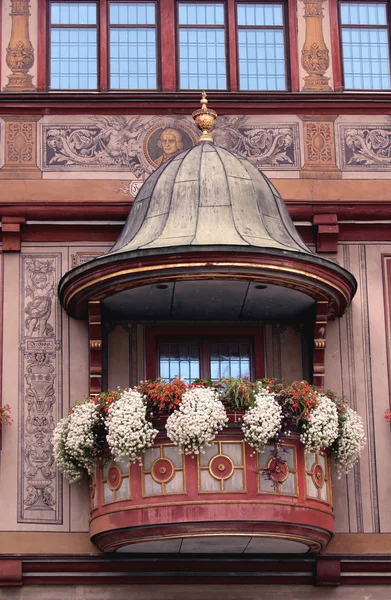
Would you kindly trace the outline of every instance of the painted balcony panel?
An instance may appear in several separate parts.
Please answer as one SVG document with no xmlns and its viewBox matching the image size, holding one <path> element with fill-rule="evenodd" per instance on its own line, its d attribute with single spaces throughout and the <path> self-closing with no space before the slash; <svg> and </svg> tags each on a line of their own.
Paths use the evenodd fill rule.
<svg viewBox="0 0 391 600">
<path fill-rule="evenodd" d="M 160 433 L 154 446 L 146 451 L 142 464 L 129 465 L 115 462 L 110 458 L 100 460 L 91 481 L 91 538 L 104 552 L 223 553 L 298 553 L 317 552 L 324 548 L 333 535 L 334 527 L 329 460 L 326 454 L 304 454 L 304 448 L 295 435 L 284 438 L 280 446 L 266 446 L 263 453 L 255 452 L 244 442 L 240 424 L 230 424 L 203 453 L 195 457 L 183 454 Z"/>
</svg>

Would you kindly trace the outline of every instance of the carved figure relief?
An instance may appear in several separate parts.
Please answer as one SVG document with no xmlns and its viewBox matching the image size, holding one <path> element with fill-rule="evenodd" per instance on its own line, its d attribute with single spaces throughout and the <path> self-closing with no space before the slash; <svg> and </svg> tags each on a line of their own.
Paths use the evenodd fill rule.
<svg viewBox="0 0 391 600">
<path fill-rule="evenodd" d="M 22 301 L 21 322 L 22 337 L 20 342 L 21 358 L 21 423 L 22 431 L 18 518 L 19 522 L 39 522 L 56 523 L 61 522 L 61 499 L 60 488 L 61 482 L 57 478 L 53 457 L 51 439 L 57 417 L 55 413 L 57 396 L 56 390 L 58 362 L 60 358 L 61 344 L 58 334 L 54 304 L 59 257 L 55 255 L 40 257 L 21 255 L 22 278 L 21 297 Z"/>
<path fill-rule="evenodd" d="M 4 89 L 8 91 L 34 91 L 35 87 L 32 81 L 33 77 L 28 72 L 34 64 L 34 50 L 29 37 L 29 20 L 30 14 L 29 10 L 30 6 L 29 0 L 11 0 L 11 10 L 10 15 L 12 19 L 11 32 L 11 38 L 6 51 L 6 62 L 13 74 L 8 75 L 9 82 Z"/>
<path fill-rule="evenodd" d="M 339 129 L 341 142 L 341 160 L 343 168 L 347 170 L 362 171 L 378 171 L 391 170 L 391 125 L 377 124 L 365 126 L 361 124 L 340 125 Z"/>
<path fill-rule="evenodd" d="M 303 87 L 303 91 L 330 91 L 329 80 L 325 75 L 330 63 L 329 56 L 329 51 L 324 41 L 323 28 L 323 3 L 327 0 L 301 0 L 304 4 L 305 34 L 305 40 L 302 51 L 301 63 L 303 68 L 308 74 L 304 79 L 305 83 Z"/>
</svg>

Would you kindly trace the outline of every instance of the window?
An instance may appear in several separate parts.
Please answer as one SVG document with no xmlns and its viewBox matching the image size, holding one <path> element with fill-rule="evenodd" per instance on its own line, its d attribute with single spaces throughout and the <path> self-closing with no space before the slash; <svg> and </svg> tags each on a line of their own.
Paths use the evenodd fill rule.
<svg viewBox="0 0 391 600">
<path fill-rule="evenodd" d="M 98 84 L 97 75 L 97 8 L 96 3 L 88 2 L 51 2 L 50 7 L 50 21 L 51 25 L 50 38 L 51 71 L 50 82 L 51 89 L 97 89 Z"/>
<path fill-rule="evenodd" d="M 249 340 L 239 341 L 222 340 L 214 341 L 205 339 L 191 342 L 163 341 L 158 343 L 159 367 L 159 376 L 168 381 L 180 376 L 188 384 L 201 377 L 216 380 L 222 377 L 251 377 L 251 345 Z"/>
<path fill-rule="evenodd" d="M 283 5 L 269 3 L 253 4 L 237 3 L 238 42 L 240 90 L 286 90 L 284 29 L 283 12 Z"/>
<path fill-rule="evenodd" d="M 38 11 L 40 36 L 38 43 L 38 90 L 118 91 L 129 90 L 161 90 L 167 92 L 182 90 L 276 91 L 289 89 L 291 78 L 286 57 L 289 46 L 287 36 L 288 28 L 294 38 L 290 43 L 296 48 L 296 0 L 205 0 L 198 2 L 191 0 L 39 0 L 39 7 L 49 7 Z M 298 89 L 298 69 L 292 66 L 293 88 Z"/>
<path fill-rule="evenodd" d="M 180 89 L 226 89 L 227 85 L 226 70 L 225 27 L 225 9 L 224 4 L 179 3 L 178 8 L 179 40 L 179 55 Z"/>
<path fill-rule="evenodd" d="M 159 376 L 166 380 L 171 380 L 178 375 L 188 383 L 200 378 L 243 377 L 260 378 L 264 376 L 264 356 L 262 328 L 258 327 L 233 327 L 228 326 L 223 328 L 210 326 L 184 327 L 154 326 L 146 326 L 146 378 L 154 379 Z"/>
<path fill-rule="evenodd" d="M 115 2 L 107 1 L 106 6 L 108 16 L 107 23 L 109 34 L 109 52 L 102 60 L 109 62 L 109 89 L 157 89 L 156 16 L 156 2 Z M 50 89 L 55 90 L 69 89 L 84 90 L 98 89 L 98 9 L 101 3 L 93 2 L 50 2 Z M 99 50 L 106 51 L 101 41 Z"/>
<path fill-rule="evenodd" d="M 156 44 L 156 26 L 155 3 L 110 2 L 109 26 L 110 30 L 110 89 L 156 89 L 157 85 Z"/>
<path fill-rule="evenodd" d="M 390 67 L 387 14 L 387 3 L 342 2 L 340 6 L 340 16 L 343 60 L 344 84 L 346 89 L 390 89 Z"/>
</svg>

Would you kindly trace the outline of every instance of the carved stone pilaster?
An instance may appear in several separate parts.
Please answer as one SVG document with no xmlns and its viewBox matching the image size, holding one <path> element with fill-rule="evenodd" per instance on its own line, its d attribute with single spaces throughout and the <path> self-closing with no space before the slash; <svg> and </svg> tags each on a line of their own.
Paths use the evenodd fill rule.
<svg viewBox="0 0 391 600">
<path fill-rule="evenodd" d="M 304 155 L 305 163 L 300 175 L 301 178 L 319 178 L 320 175 L 325 178 L 330 179 L 340 179 L 342 175 L 336 164 L 335 135 L 334 126 L 334 122 L 337 117 L 329 114 L 324 116 L 302 116 L 304 131 Z"/>
<path fill-rule="evenodd" d="M 305 40 L 302 51 L 301 63 L 303 68 L 308 74 L 304 79 L 305 83 L 302 91 L 331 91 L 329 80 L 325 75 L 330 63 L 329 52 L 324 40 L 323 29 L 323 3 L 327 0 L 301 0 L 304 4 L 304 16 L 306 24 L 305 33 Z"/>
<path fill-rule="evenodd" d="M 41 172 L 37 165 L 36 139 L 37 137 L 37 121 L 41 118 L 38 116 L 26 116 L 20 117 L 2 116 L 5 123 L 5 148 L 4 163 L 0 173 L 0 179 L 36 179 L 41 177 Z"/>
<path fill-rule="evenodd" d="M 30 7 L 29 0 L 11 0 L 11 10 L 10 15 L 12 20 L 11 33 L 11 38 L 6 51 L 6 62 L 13 74 L 8 75 L 9 83 L 3 88 L 7 91 L 35 91 L 36 89 L 32 81 L 33 77 L 29 72 L 34 63 L 34 49 L 31 43 L 29 35 L 29 27 Z"/>
<path fill-rule="evenodd" d="M 61 274 L 61 254 L 57 253 L 46 254 L 22 254 L 20 258 L 21 275 L 20 280 L 20 349 L 19 418 L 20 437 L 18 499 L 18 522 L 58 524 L 62 522 L 62 479 L 58 477 L 53 458 L 52 436 L 55 424 L 61 415 L 62 399 L 61 368 L 61 308 L 56 298 L 56 286 Z"/>
</svg>

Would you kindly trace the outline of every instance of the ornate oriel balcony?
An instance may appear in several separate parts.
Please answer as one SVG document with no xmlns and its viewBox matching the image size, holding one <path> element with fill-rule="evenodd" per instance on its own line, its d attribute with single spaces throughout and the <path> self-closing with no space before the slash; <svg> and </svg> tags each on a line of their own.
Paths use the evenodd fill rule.
<svg viewBox="0 0 391 600">
<path fill-rule="evenodd" d="M 329 541 L 334 531 L 329 460 L 326 454 L 304 453 L 304 447 L 295 436 L 285 438 L 279 447 L 267 446 L 263 453 L 257 453 L 244 442 L 239 423 L 231 423 L 202 454 L 195 458 L 179 453 L 177 448 L 165 437 L 158 437 L 154 446 L 146 451 L 142 466 L 117 463 L 107 458 L 99 464 L 91 480 L 91 538 L 104 552 L 223 553 L 256 554 L 319 552 Z"/>
<path fill-rule="evenodd" d="M 202 109 L 194 114 L 204 132 L 198 145 L 179 154 L 159 167 L 147 180 L 140 190 L 119 239 L 108 253 L 72 270 L 59 283 L 59 298 L 68 314 L 77 318 L 88 318 L 90 342 L 90 394 L 101 393 L 104 374 L 102 322 L 117 319 L 161 323 L 178 335 L 184 323 L 192 322 L 195 332 L 199 321 L 223 331 L 226 322 L 239 333 L 251 330 L 251 323 L 292 322 L 304 317 L 312 328 L 312 383 L 323 389 L 327 321 L 343 314 L 357 289 L 354 277 L 339 265 L 314 254 L 299 236 L 281 197 L 268 179 L 247 161 L 212 143 L 209 133 L 215 114 L 207 109 L 204 97 Z M 307 454 L 295 433 L 260 454 L 245 444 L 238 415 L 231 415 L 229 427 L 220 432 L 210 447 L 196 458 L 180 454 L 161 430 L 152 448 L 146 451 L 142 464 L 129 467 L 127 462 L 117 464 L 108 458 L 100 462 L 91 480 L 91 539 L 105 552 L 162 552 L 303 553 L 320 551 L 334 535 L 329 459 L 326 454 Z M 150 346 L 154 355 L 146 361 L 146 377 L 154 378 L 160 373 L 148 374 L 148 364 L 157 365 L 156 346 L 154 341 Z M 261 352 L 254 342 L 254 354 Z"/>
</svg>

